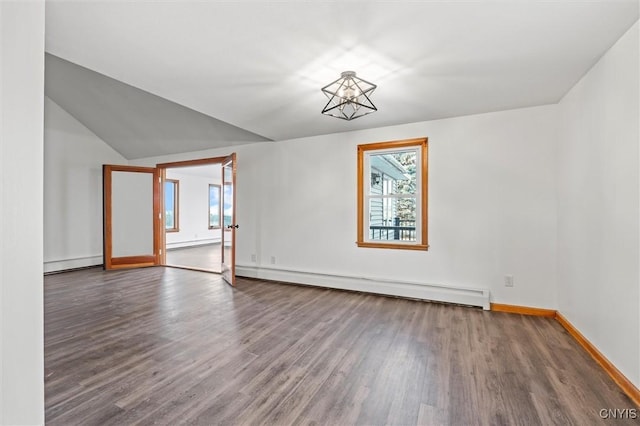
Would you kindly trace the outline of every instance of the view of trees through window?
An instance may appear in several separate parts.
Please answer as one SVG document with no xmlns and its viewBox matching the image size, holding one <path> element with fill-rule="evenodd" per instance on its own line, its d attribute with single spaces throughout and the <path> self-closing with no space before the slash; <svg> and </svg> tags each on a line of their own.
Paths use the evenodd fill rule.
<svg viewBox="0 0 640 426">
<path fill-rule="evenodd" d="M 402 165 L 408 178 L 403 180 L 396 180 L 396 193 L 401 194 L 410 194 L 415 195 L 417 190 L 416 185 L 416 152 L 412 151 L 388 154 Z M 402 221 L 416 221 L 416 203 L 415 198 L 401 198 L 397 200 L 396 211 L 396 215 Z"/>
</svg>

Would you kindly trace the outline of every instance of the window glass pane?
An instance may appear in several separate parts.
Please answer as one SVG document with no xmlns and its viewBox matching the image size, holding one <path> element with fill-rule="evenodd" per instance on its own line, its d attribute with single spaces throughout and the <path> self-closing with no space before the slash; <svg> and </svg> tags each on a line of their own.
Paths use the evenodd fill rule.
<svg viewBox="0 0 640 426">
<path fill-rule="evenodd" d="M 175 227 L 175 183 L 172 181 L 165 181 L 164 191 L 165 209 L 165 229 L 174 229 Z"/>
<path fill-rule="evenodd" d="M 375 195 L 416 194 L 416 172 L 417 150 L 407 150 L 390 153 L 371 154 L 369 159 L 370 169 L 370 194 Z"/>
<path fill-rule="evenodd" d="M 416 228 L 417 206 L 416 198 L 409 198 L 373 197 L 369 198 L 369 227 L 368 234 L 370 240 L 379 241 L 398 241 L 417 242 Z"/>
</svg>

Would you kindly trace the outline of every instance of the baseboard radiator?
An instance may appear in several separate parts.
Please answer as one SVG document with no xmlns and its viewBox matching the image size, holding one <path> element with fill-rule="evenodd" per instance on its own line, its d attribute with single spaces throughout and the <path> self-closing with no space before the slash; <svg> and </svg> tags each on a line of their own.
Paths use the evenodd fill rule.
<svg viewBox="0 0 640 426">
<path fill-rule="evenodd" d="M 241 265 L 236 265 L 236 275 L 245 277 L 339 289 L 356 291 L 410 298 L 480 307 L 486 310 L 490 310 L 490 294 L 488 289 L 403 281 L 369 277 L 341 275 L 321 272 L 263 266 Z"/>
<path fill-rule="evenodd" d="M 195 247 L 199 246 L 217 244 L 221 242 L 221 238 L 213 238 L 215 239 L 210 239 L 190 240 L 178 242 L 166 243 L 166 247 L 168 251 L 173 249 Z"/>
<path fill-rule="evenodd" d="M 103 255 L 95 255 L 93 256 L 89 256 L 72 258 L 55 260 L 50 260 L 44 261 L 44 274 L 48 273 L 69 270 L 94 266 L 101 265 L 103 264 Z"/>
</svg>

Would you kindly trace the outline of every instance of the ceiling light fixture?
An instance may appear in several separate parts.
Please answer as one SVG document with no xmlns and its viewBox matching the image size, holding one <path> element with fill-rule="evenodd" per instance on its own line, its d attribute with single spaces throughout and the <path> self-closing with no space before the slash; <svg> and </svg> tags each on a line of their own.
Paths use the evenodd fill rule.
<svg viewBox="0 0 640 426">
<path fill-rule="evenodd" d="M 341 73 L 341 77 L 321 89 L 329 100 L 322 111 L 322 114 L 328 115 L 348 121 L 371 113 L 377 111 L 376 106 L 371 102 L 370 97 L 377 86 L 371 83 L 357 77 L 355 72 L 351 71 L 345 71 Z"/>
</svg>

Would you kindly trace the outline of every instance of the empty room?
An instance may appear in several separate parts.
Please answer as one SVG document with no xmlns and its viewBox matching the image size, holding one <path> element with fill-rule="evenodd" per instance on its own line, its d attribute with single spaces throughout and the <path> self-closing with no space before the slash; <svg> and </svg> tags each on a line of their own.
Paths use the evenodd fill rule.
<svg viewBox="0 0 640 426">
<path fill-rule="evenodd" d="M 533 1 L 100 1 L 0 1 L 0 424 L 102 425 L 177 424 L 469 425 L 638 424 L 640 417 L 640 4 L 637 0 Z"/>
</svg>

